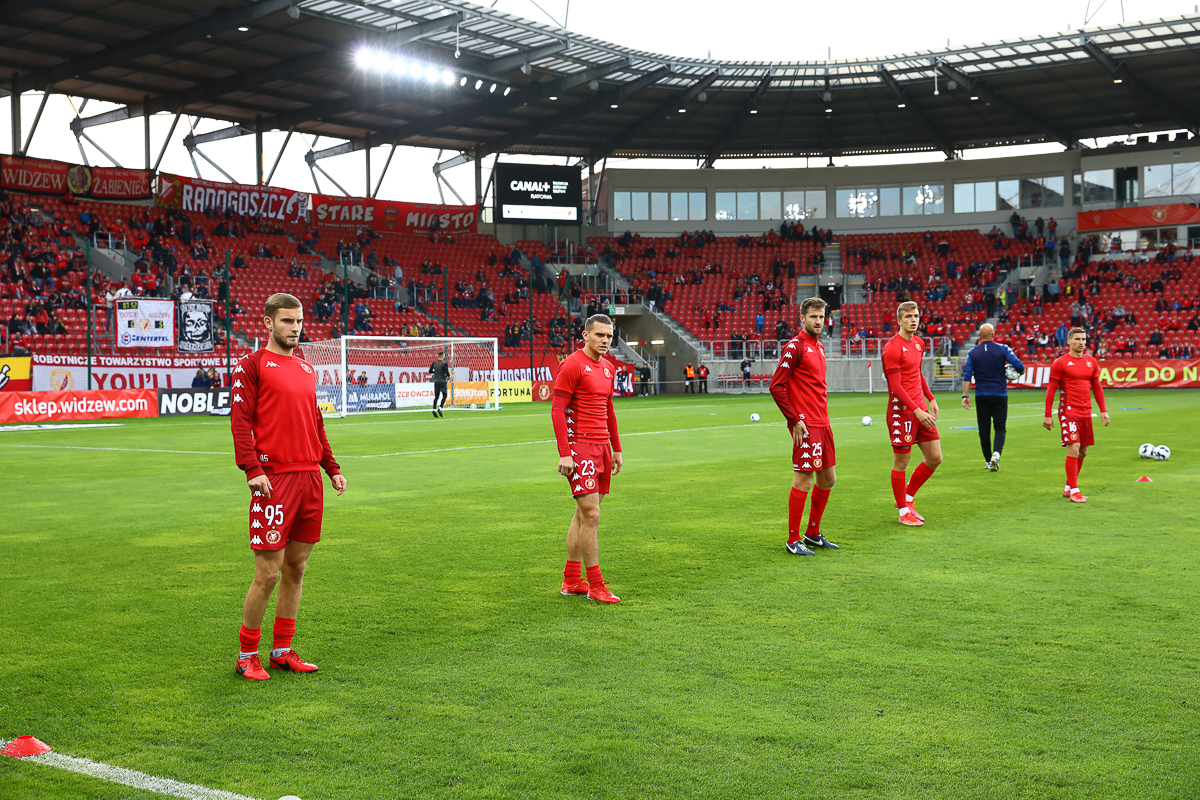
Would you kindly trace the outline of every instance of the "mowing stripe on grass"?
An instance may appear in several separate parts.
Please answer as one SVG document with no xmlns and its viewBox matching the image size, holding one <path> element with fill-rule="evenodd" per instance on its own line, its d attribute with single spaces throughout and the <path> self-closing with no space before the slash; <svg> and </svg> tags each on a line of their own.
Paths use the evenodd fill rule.
<svg viewBox="0 0 1200 800">
<path fill-rule="evenodd" d="M 231 792 L 149 775 L 136 771 L 92 761 L 88 759 L 72 757 L 51 751 L 40 755 L 24 757 L 22 761 L 33 762 L 46 766 L 59 768 L 143 790 L 189 800 L 256 800 L 247 796 Z M 0 740 L 0 749 L 8 744 L 8 740 Z"/>
</svg>

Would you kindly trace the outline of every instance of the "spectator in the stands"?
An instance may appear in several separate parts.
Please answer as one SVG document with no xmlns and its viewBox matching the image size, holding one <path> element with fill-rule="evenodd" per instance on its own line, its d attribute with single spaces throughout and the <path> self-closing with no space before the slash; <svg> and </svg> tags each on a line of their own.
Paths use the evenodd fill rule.
<svg viewBox="0 0 1200 800">
<path fill-rule="evenodd" d="M 208 376 L 203 368 L 198 368 L 194 377 L 191 383 L 191 388 L 199 388 L 203 389 L 211 387 Z"/>
</svg>

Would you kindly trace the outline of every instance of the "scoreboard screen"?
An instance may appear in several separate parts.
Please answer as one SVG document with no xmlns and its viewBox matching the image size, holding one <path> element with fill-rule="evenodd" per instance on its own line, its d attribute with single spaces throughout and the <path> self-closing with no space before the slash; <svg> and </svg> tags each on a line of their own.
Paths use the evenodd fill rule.
<svg viewBox="0 0 1200 800">
<path fill-rule="evenodd" d="M 495 168 L 495 218 L 497 222 L 513 223 L 580 224 L 582 217 L 582 183 L 580 170 L 574 167 L 510 163 L 498 163 Z"/>
</svg>

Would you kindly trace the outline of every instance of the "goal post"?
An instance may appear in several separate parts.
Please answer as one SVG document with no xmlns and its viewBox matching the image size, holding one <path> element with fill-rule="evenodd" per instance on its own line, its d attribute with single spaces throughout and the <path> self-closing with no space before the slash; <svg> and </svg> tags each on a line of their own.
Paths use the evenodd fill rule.
<svg viewBox="0 0 1200 800">
<path fill-rule="evenodd" d="M 455 337 L 406 337 L 349 335 L 339 338 L 300 344 L 299 355 L 312 365 L 316 373 L 318 403 L 324 415 L 344 417 L 350 414 L 390 412 L 430 412 L 434 399 L 434 386 L 429 368 L 442 352 L 449 368 L 445 410 L 499 410 L 499 354 L 497 338 Z"/>
</svg>

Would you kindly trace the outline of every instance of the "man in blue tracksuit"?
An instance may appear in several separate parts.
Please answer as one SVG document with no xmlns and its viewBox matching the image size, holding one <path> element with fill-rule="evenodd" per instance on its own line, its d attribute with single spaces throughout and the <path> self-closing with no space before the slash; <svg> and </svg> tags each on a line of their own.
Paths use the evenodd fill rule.
<svg viewBox="0 0 1200 800">
<path fill-rule="evenodd" d="M 994 326 L 985 323 L 979 330 L 980 342 L 969 353 L 964 363 L 962 404 L 965 409 L 970 409 L 969 387 L 973 378 L 976 386 L 976 410 L 981 447 L 985 460 L 985 470 L 997 471 L 1005 440 L 1007 413 L 1007 388 L 1006 365 L 1011 364 L 1018 373 L 1023 374 L 1025 367 L 1010 347 L 996 343 L 994 339 Z M 993 424 L 995 429 L 995 449 L 993 450 L 991 439 Z"/>
</svg>

